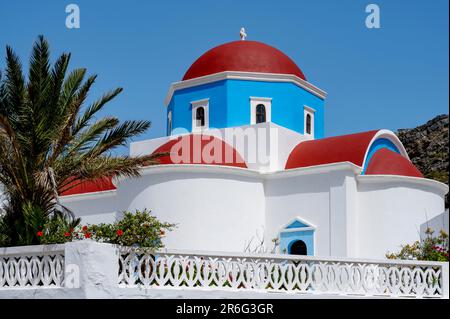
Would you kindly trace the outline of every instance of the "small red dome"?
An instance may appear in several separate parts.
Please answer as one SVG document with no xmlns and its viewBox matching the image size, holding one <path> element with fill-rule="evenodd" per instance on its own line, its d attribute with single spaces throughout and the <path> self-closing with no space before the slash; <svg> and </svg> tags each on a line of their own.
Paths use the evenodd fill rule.
<svg viewBox="0 0 450 319">
<path fill-rule="evenodd" d="M 365 132 L 326 138 L 301 142 L 293 149 L 289 156 L 285 166 L 286 169 L 290 169 L 304 167 L 319 165 L 342 162 L 351 162 L 356 165 L 361 166 L 363 165 L 364 157 L 368 147 L 372 139 L 379 130 L 374 130 Z"/>
<path fill-rule="evenodd" d="M 156 149 L 152 154 L 165 153 L 172 153 L 156 159 L 162 164 L 195 164 L 218 165 L 239 167 L 243 168 L 247 168 L 245 162 L 239 153 L 231 146 L 220 139 L 209 135 L 192 134 L 188 135 L 180 136 L 178 138 L 170 140 Z M 174 161 L 174 155 L 176 156 L 176 160 Z"/>
<path fill-rule="evenodd" d="M 293 60 L 279 50 L 273 47 L 263 43 L 255 41 L 235 41 L 220 45 L 211 49 L 198 58 L 191 66 L 184 75 L 183 80 L 187 80 L 216 73 L 227 71 L 258 72 L 263 73 L 291 74 L 296 76 L 306 81 L 306 79 L 303 73 Z"/>
<path fill-rule="evenodd" d="M 370 160 L 365 173 L 367 175 L 399 175 L 404 176 L 419 177 L 423 178 L 422 174 L 410 161 L 399 154 L 388 149 L 383 149 L 376 151 Z"/>
</svg>

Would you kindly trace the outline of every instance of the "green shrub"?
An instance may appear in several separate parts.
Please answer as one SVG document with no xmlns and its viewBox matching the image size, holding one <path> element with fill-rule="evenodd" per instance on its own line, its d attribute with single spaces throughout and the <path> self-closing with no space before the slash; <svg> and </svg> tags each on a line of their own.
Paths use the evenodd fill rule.
<svg viewBox="0 0 450 319">
<path fill-rule="evenodd" d="M 165 232 L 173 229 L 176 226 L 173 224 L 161 222 L 147 210 L 140 211 L 136 210 L 135 212 L 124 212 L 123 218 L 113 223 L 106 223 L 87 225 L 72 225 L 66 222 L 63 218 L 59 219 L 53 219 L 45 225 L 41 231 L 37 234 L 40 239 L 40 244 L 56 244 L 85 239 L 91 239 L 95 241 L 126 246 L 135 246 L 156 249 L 163 247 L 161 238 L 165 236 Z"/>
<path fill-rule="evenodd" d="M 421 241 L 417 241 L 412 244 L 407 244 L 401 247 L 400 252 L 396 253 L 387 253 L 386 256 L 389 259 L 421 260 L 430 261 L 438 261 L 449 262 L 449 245 L 448 234 L 444 231 L 442 229 L 437 237 L 432 236 L 434 232 L 431 228 L 427 228 L 426 232 L 426 238 Z"/>
<path fill-rule="evenodd" d="M 40 241 L 40 244 L 58 244 L 68 242 L 72 240 L 75 229 L 79 228 L 80 219 L 75 219 L 72 223 L 64 216 L 60 214 L 56 214 L 46 223 L 44 225 L 36 234 Z"/>
</svg>

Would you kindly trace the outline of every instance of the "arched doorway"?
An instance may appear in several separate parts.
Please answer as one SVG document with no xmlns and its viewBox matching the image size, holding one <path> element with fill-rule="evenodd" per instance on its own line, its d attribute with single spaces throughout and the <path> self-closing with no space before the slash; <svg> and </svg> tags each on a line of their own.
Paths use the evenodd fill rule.
<svg viewBox="0 0 450 319">
<path fill-rule="evenodd" d="M 289 254 L 294 255 L 307 255 L 307 247 L 304 241 L 302 240 L 297 240 L 292 243 L 291 244 L 289 248 Z"/>
</svg>

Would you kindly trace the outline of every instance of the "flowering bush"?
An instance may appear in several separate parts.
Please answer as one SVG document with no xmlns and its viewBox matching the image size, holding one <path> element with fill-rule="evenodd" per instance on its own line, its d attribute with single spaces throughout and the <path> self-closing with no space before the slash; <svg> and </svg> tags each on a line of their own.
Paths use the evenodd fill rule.
<svg viewBox="0 0 450 319">
<path fill-rule="evenodd" d="M 74 232 L 74 229 L 79 227 L 80 219 L 76 219 L 72 222 L 71 222 L 61 214 L 56 214 L 45 223 L 43 227 L 38 227 L 38 231 L 32 235 L 36 235 L 38 239 L 40 244 L 50 244 L 63 243 L 71 240 L 72 238 L 71 234 Z"/>
<path fill-rule="evenodd" d="M 163 247 L 161 239 L 167 230 L 171 230 L 176 226 L 173 224 L 161 222 L 147 210 L 142 211 L 128 212 L 124 212 L 123 218 L 113 223 L 105 223 L 72 227 L 62 220 L 55 220 L 48 223 L 42 229 L 37 232 L 41 244 L 52 244 L 69 242 L 75 240 L 90 239 L 101 242 L 123 245 L 124 246 L 134 246 L 151 248 L 155 249 Z"/>
<path fill-rule="evenodd" d="M 438 261 L 442 261 L 446 262 L 449 261 L 449 242 L 448 235 L 445 231 L 441 230 L 438 236 L 433 237 L 434 230 L 430 228 L 427 228 L 426 232 L 426 237 L 424 240 L 415 242 L 411 245 L 409 244 L 402 246 L 400 252 L 396 253 L 387 253 L 386 256 L 389 259 L 402 259 L 415 260 Z"/>
</svg>

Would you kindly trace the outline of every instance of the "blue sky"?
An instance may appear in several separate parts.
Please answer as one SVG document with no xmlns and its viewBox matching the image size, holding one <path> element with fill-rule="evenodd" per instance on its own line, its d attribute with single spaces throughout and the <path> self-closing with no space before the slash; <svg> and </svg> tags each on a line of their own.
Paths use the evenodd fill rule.
<svg viewBox="0 0 450 319">
<path fill-rule="evenodd" d="M 118 86 L 124 87 L 124 92 L 108 106 L 103 114 L 113 114 L 122 119 L 146 119 L 152 121 L 152 129 L 135 140 L 163 136 L 165 132 L 165 107 L 163 101 L 171 82 L 179 81 L 191 63 L 206 50 L 223 43 L 239 39 L 239 30 L 242 25 L 246 28 L 249 40 L 261 41 L 274 46 L 286 53 L 300 66 L 309 81 L 327 92 L 325 123 L 325 135 L 330 136 L 381 128 L 392 129 L 414 127 L 439 114 L 448 113 L 449 97 L 448 91 L 449 79 L 448 0 L 418 1 L 408 0 L 370 1 L 355 0 L 275 1 L 144 1 L 130 0 L 124 1 L 50 0 L 32 1 L 16 0 L 12 1 L 0 0 L 0 69 L 4 69 L 5 46 L 9 43 L 20 56 L 26 67 L 33 40 L 41 33 L 50 41 L 53 59 L 63 51 L 72 53 L 71 67 L 86 67 L 88 72 L 100 75 L 89 99 L 97 98 L 104 92 Z M 367 29 L 365 25 L 365 6 L 371 3 L 378 4 L 381 11 L 381 29 Z M 81 29 L 66 29 L 66 5 L 76 3 L 81 11 Z"/>
</svg>

